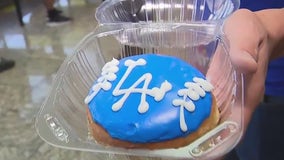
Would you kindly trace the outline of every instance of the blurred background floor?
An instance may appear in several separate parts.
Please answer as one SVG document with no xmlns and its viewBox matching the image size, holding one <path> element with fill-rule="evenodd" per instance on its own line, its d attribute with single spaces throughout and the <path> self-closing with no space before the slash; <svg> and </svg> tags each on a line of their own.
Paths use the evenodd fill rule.
<svg viewBox="0 0 284 160">
<path fill-rule="evenodd" d="M 0 160 L 67 160 L 112 159 L 112 155 L 98 154 L 60 149 L 49 145 L 39 138 L 36 132 L 34 125 L 35 116 L 38 111 L 50 88 L 53 79 L 58 69 L 65 58 L 73 53 L 74 46 L 87 34 L 92 31 L 97 24 L 95 20 L 94 14 L 96 7 L 100 4 L 100 0 L 58 0 L 56 6 L 62 10 L 64 14 L 73 18 L 72 23 L 54 27 L 48 27 L 46 24 L 46 10 L 41 0 L 20 0 L 25 25 L 21 26 L 18 20 L 14 5 L 12 0 L 6 0 L 0 2 L 0 57 L 15 60 L 16 64 L 14 68 L 0 73 Z"/>
</svg>

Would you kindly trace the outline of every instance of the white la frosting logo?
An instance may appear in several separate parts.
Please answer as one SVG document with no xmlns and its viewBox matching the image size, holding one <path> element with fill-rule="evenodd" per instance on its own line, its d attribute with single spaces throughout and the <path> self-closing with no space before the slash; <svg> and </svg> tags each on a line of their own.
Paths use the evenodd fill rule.
<svg viewBox="0 0 284 160">
<path fill-rule="evenodd" d="M 130 94 L 135 93 L 141 93 L 140 104 L 139 102 L 138 111 L 139 113 L 143 113 L 147 112 L 149 108 L 149 104 L 146 100 L 146 95 L 154 97 L 155 101 L 161 101 L 164 97 L 166 93 L 172 89 L 172 85 L 168 81 L 164 81 L 161 85 L 160 88 L 156 87 L 149 89 L 148 86 L 152 79 L 152 73 L 146 73 L 143 75 L 128 88 L 126 89 L 121 89 L 122 84 L 123 84 L 129 75 L 136 66 L 141 66 L 146 65 L 146 61 L 141 58 L 136 61 L 130 60 L 126 60 L 125 64 L 128 68 L 122 77 L 113 91 L 113 96 L 118 96 L 123 95 L 117 102 L 112 105 L 112 111 L 118 111 L 122 108 L 125 101 L 126 101 Z M 187 127 L 185 122 L 184 113 L 184 108 L 192 113 L 195 109 L 195 104 L 191 100 L 193 100 L 197 100 L 201 97 L 203 97 L 206 95 L 205 91 L 207 92 L 212 91 L 213 87 L 210 83 L 203 79 L 195 77 L 193 80 L 196 83 L 190 82 L 185 82 L 185 89 L 180 89 L 177 94 L 183 98 L 181 99 L 173 99 L 173 105 L 181 107 L 180 112 L 180 126 L 183 132 L 187 132 Z M 102 69 L 102 74 L 95 85 L 92 88 L 92 93 L 86 97 L 85 102 L 87 105 L 96 95 L 100 89 L 107 91 L 111 89 L 111 85 L 110 81 L 115 81 L 116 77 L 115 73 L 119 70 L 118 69 L 119 60 L 114 59 L 106 64 Z M 144 82 L 143 88 L 135 88 L 143 82 Z M 192 99 L 186 102 L 187 97 Z"/>
<path fill-rule="evenodd" d="M 163 99 L 165 95 L 165 93 L 172 89 L 172 85 L 166 81 L 163 82 L 160 88 L 155 87 L 151 89 L 148 89 L 149 83 L 151 82 L 152 78 L 152 74 L 148 73 L 146 73 L 139 78 L 133 85 L 126 89 L 121 89 L 121 87 L 124 82 L 135 67 L 138 66 L 146 65 L 146 61 L 143 59 L 139 59 L 136 61 L 130 60 L 126 60 L 125 62 L 125 66 L 129 67 L 128 68 L 123 76 L 115 88 L 112 95 L 116 96 L 123 95 L 123 96 L 119 101 L 114 104 L 113 105 L 111 110 L 116 111 L 120 110 L 124 103 L 131 93 L 141 93 L 140 103 L 138 107 L 138 111 L 139 113 L 143 113 L 147 112 L 149 108 L 149 104 L 146 100 L 146 95 L 152 96 L 157 101 L 159 101 Z M 142 88 L 136 88 L 139 84 L 143 82 L 144 80 L 144 84 Z"/>
</svg>

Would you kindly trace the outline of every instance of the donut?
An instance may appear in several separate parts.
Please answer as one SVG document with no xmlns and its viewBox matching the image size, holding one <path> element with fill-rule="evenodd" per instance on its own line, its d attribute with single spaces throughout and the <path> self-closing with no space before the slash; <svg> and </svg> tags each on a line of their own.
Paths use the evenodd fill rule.
<svg viewBox="0 0 284 160">
<path fill-rule="evenodd" d="M 154 149 L 177 148 L 188 145 L 192 142 L 206 133 L 217 125 L 219 120 L 219 113 L 214 96 L 211 91 L 213 90 L 213 86 L 205 77 L 201 72 L 186 62 L 176 57 L 150 53 L 126 57 L 119 60 L 114 59 L 106 63 L 102 69 L 101 75 L 94 83 L 85 99 L 85 104 L 87 104 L 87 116 L 91 132 L 94 139 L 97 143 L 107 146 L 121 147 L 130 149 L 133 148 Z"/>
</svg>

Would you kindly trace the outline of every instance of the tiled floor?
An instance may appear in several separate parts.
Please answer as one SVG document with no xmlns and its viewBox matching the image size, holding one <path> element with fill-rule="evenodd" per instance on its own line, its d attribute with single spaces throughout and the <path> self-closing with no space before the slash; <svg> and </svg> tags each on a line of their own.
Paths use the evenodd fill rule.
<svg viewBox="0 0 284 160">
<path fill-rule="evenodd" d="M 0 160 L 65 160 L 78 159 L 86 160 L 90 159 L 95 160 L 100 159 L 104 160 L 109 159 L 116 159 L 121 156 L 114 157 L 113 155 L 99 154 L 61 149 L 49 145 L 39 138 L 36 132 L 34 124 L 35 117 L 50 88 L 53 79 L 58 69 L 65 58 L 69 55 L 73 53 L 74 46 L 88 33 L 92 31 L 97 24 L 94 17 L 94 13 L 96 8 L 100 2 L 99 0 L 59 0 L 57 4 L 64 12 L 64 14 L 73 17 L 73 21 L 69 24 L 55 27 L 50 27 L 46 26 L 46 15 L 44 7 L 41 0 L 22 0 L 22 4 L 25 26 L 21 27 L 17 19 L 15 8 L 11 5 L 0 9 L 0 57 L 16 60 L 16 65 L 13 69 L 0 73 Z"/>
</svg>

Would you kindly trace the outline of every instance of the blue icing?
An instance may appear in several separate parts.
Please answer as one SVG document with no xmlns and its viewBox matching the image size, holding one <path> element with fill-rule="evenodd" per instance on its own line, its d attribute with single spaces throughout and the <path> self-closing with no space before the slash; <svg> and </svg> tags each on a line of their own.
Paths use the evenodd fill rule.
<svg viewBox="0 0 284 160">
<path fill-rule="evenodd" d="M 180 129 L 180 107 L 172 105 L 174 99 L 182 99 L 182 97 L 177 94 L 178 90 L 185 88 L 184 85 L 185 82 L 192 82 L 193 77 L 206 78 L 199 71 L 187 63 L 177 58 L 168 56 L 152 54 L 145 54 L 143 55 L 133 56 L 122 59 L 118 66 L 120 70 L 116 73 L 117 77 L 112 83 L 111 89 L 107 91 L 100 89 L 94 98 L 89 102 L 89 108 L 94 121 L 99 124 L 114 138 L 132 142 L 140 143 L 157 142 L 171 139 L 183 136 L 186 136 L 192 132 L 196 131 L 203 121 L 210 115 L 212 102 L 212 95 L 207 91 L 205 96 L 193 102 L 196 106 L 194 111 L 190 112 L 184 109 L 184 117 L 188 128 L 185 132 Z M 166 80 L 172 85 L 172 89 L 165 93 L 165 97 L 159 102 L 155 101 L 152 96 L 146 95 L 146 100 L 150 106 L 146 113 L 139 113 L 138 108 L 141 97 L 141 93 L 131 93 L 124 103 L 121 109 L 117 111 L 112 111 L 112 105 L 121 99 L 124 95 L 114 96 L 112 94 L 113 90 L 127 70 L 127 67 L 123 64 L 127 59 L 138 60 L 140 57 L 146 60 L 147 64 L 143 66 L 136 66 L 122 85 L 120 89 L 127 89 L 138 79 L 145 73 L 152 73 L 152 78 L 147 88 L 151 89 L 154 87 L 160 87 L 162 83 Z M 135 88 L 142 88 L 145 82 L 144 80 L 142 83 Z M 89 94 L 93 93 L 91 90 Z"/>
</svg>

